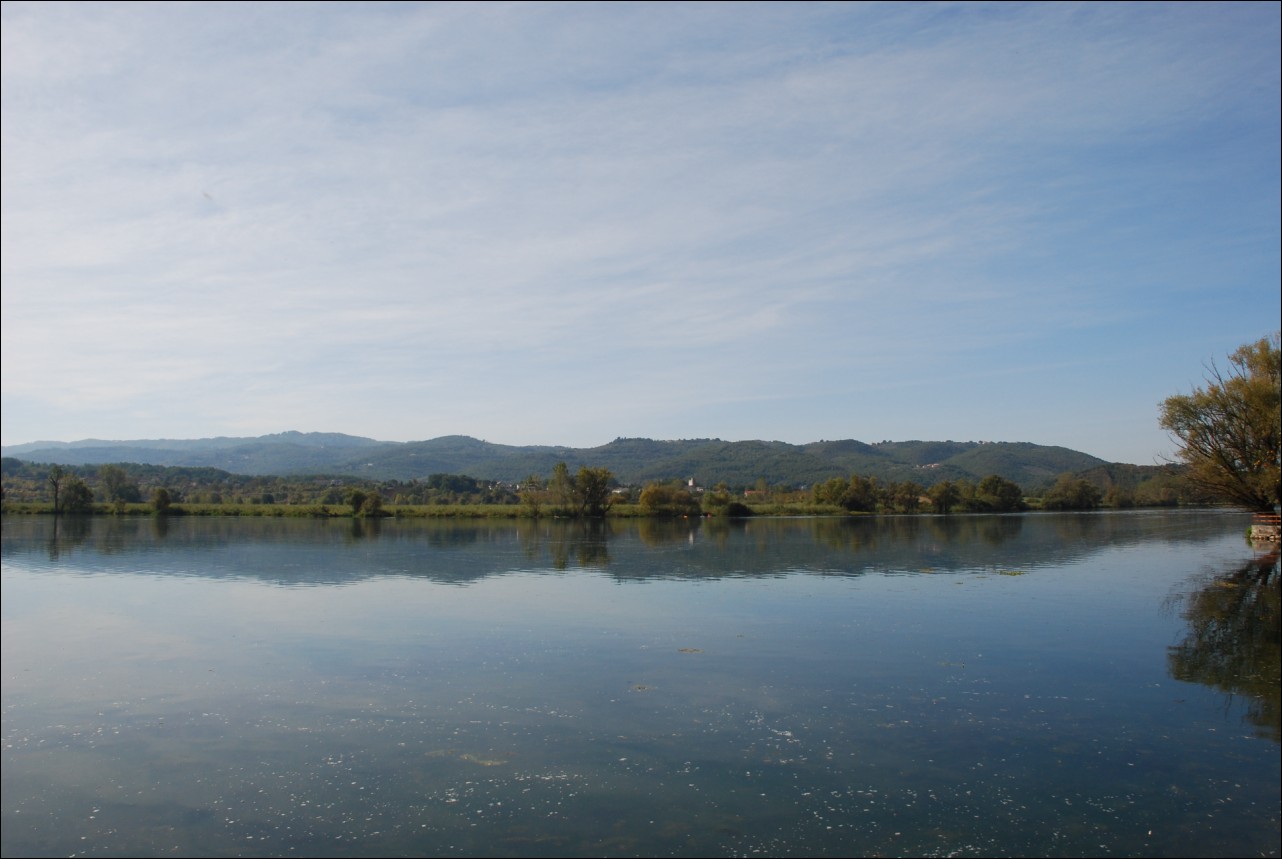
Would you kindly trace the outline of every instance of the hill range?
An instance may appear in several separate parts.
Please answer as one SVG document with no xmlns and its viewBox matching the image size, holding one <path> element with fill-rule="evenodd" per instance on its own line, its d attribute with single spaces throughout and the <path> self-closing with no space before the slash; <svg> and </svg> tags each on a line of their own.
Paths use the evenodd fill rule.
<svg viewBox="0 0 1282 859">
<path fill-rule="evenodd" d="M 418 442 L 385 442 L 345 434 L 294 431 L 256 437 L 165 440 L 38 442 L 3 447 L 2 455 L 26 461 L 70 465 L 124 463 L 215 468 L 245 475 L 340 475 L 376 480 L 414 480 L 437 474 L 463 474 L 482 479 L 515 483 L 530 475 L 548 476 L 559 461 L 574 470 L 583 465 L 608 468 L 621 483 L 635 485 L 651 481 L 693 478 L 703 485 L 750 486 L 762 481 L 769 485 L 807 485 L 832 478 L 858 474 L 886 481 L 914 481 L 928 487 L 943 480 L 978 479 L 995 473 L 1030 490 L 1049 484 L 1061 473 L 1107 475 L 1128 484 L 1162 467 L 1114 464 L 1068 448 L 1023 442 L 889 441 L 871 444 L 853 440 L 830 440 L 797 445 L 777 441 L 667 440 L 624 437 L 594 448 L 500 445 L 465 436 L 446 436 Z"/>
</svg>

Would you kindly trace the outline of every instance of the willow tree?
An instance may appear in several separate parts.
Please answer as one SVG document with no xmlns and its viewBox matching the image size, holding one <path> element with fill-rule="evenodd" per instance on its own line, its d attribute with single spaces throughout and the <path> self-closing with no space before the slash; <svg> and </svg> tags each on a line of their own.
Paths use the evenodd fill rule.
<svg viewBox="0 0 1282 859">
<path fill-rule="evenodd" d="M 1170 396 L 1161 405 L 1160 424 L 1179 441 L 1178 457 L 1189 466 L 1188 480 L 1213 497 L 1257 511 L 1271 511 L 1282 495 L 1282 353 L 1278 332 L 1255 343 L 1242 346 L 1229 357 L 1229 370 L 1221 371 L 1213 362 L 1207 372 L 1205 388 L 1195 388 L 1191 394 Z"/>
</svg>

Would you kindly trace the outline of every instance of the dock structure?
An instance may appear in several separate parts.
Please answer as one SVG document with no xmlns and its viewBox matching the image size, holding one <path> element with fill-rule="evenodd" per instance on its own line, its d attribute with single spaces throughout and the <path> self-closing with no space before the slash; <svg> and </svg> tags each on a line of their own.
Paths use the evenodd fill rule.
<svg viewBox="0 0 1282 859">
<path fill-rule="evenodd" d="M 1253 541 L 1264 542 L 1279 542 L 1282 529 L 1282 515 L 1275 513 L 1255 513 L 1253 519 L 1250 530 L 1250 536 Z"/>
</svg>

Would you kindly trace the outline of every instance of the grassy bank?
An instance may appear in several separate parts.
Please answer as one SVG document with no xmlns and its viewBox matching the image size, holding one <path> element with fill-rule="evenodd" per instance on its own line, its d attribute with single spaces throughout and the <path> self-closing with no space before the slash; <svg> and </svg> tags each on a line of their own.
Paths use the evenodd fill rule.
<svg viewBox="0 0 1282 859">
<path fill-rule="evenodd" d="M 351 518 L 355 515 L 349 505 L 285 504 L 214 504 L 183 503 L 171 505 L 164 514 L 170 516 L 207 516 L 293 518 Z M 403 505 L 385 504 L 380 518 L 416 519 L 435 518 L 512 519 L 534 518 L 535 514 L 528 504 L 465 504 Z M 836 506 L 796 502 L 759 505 L 751 509 L 754 515 L 780 516 L 853 515 Z M 158 515 L 154 507 L 146 503 L 113 504 L 95 503 L 87 514 L 101 516 L 113 515 L 134 517 Z M 54 510 L 51 502 L 18 502 L 5 504 L 4 512 L 18 514 L 52 515 Z M 611 518 L 653 518 L 640 504 L 620 503 L 612 506 L 607 515 Z M 538 515 L 547 518 L 551 515 L 544 509 Z"/>
</svg>

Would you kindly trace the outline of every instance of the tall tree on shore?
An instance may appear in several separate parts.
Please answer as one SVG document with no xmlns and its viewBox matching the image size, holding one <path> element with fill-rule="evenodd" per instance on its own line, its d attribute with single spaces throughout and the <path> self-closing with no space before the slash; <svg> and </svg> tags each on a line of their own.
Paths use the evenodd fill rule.
<svg viewBox="0 0 1282 859">
<path fill-rule="evenodd" d="M 611 483 L 613 479 L 612 473 L 607 468 L 581 466 L 574 479 L 576 494 L 579 504 L 580 515 L 595 518 L 603 517 L 611 505 L 612 499 Z"/>
<path fill-rule="evenodd" d="M 60 494 L 63 483 L 66 477 L 66 472 L 60 465 L 54 464 L 49 468 L 47 478 L 51 488 L 53 500 L 53 508 L 55 516 L 61 512 L 60 501 Z"/>
<path fill-rule="evenodd" d="M 1160 425 L 1179 440 L 1178 457 L 1189 465 L 1188 479 L 1198 488 L 1222 500 L 1254 510 L 1267 511 L 1279 503 L 1282 492 L 1282 351 L 1278 332 L 1255 343 L 1243 345 L 1229 357 L 1229 369 L 1223 372 L 1213 362 L 1206 373 L 1206 388 L 1195 388 L 1191 394 L 1168 397 L 1161 405 Z"/>
</svg>

